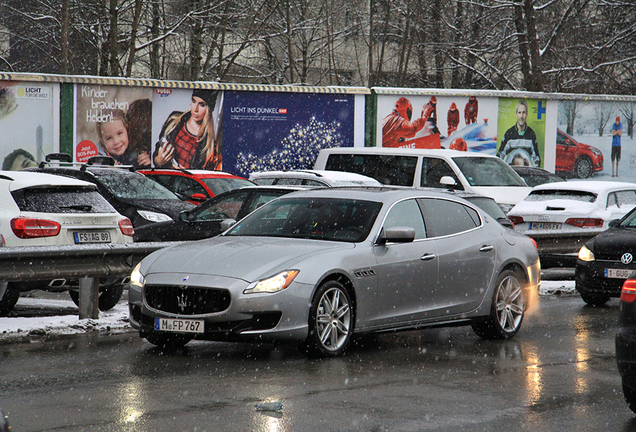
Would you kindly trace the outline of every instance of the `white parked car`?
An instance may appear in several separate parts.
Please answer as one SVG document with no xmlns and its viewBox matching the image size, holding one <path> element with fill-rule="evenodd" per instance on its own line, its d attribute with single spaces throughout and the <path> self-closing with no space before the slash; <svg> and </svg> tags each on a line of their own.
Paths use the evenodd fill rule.
<svg viewBox="0 0 636 432">
<path fill-rule="evenodd" d="M 98 191 L 94 184 L 71 178 L 44 173 L 21 171 L 0 171 L 0 246 L 8 247 L 25 246 L 48 246 L 99 243 L 129 243 L 133 241 L 134 230 L 131 221 L 117 212 L 112 206 Z M 76 288 L 76 282 L 57 279 L 53 281 L 49 280 L 17 283 L 0 282 L 0 316 L 5 315 L 13 308 L 19 297 L 20 292 L 36 289 L 43 289 L 55 291 L 68 290 L 72 284 Z M 113 279 L 100 289 L 100 309 L 105 310 L 112 308 L 121 296 L 124 285 Z M 71 299 L 78 301 L 77 290 L 71 292 Z"/>
<path fill-rule="evenodd" d="M 366 147 L 339 147 L 320 150 L 313 168 L 321 170 L 335 170 L 361 174 L 371 177 L 386 185 L 412 187 L 429 187 L 461 190 L 491 197 L 499 204 L 506 213 L 517 203 L 521 201 L 531 190 L 520 176 L 507 164 L 497 157 L 480 153 L 441 149 L 417 149 Z"/>
<path fill-rule="evenodd" d="M 610 220 L 620 218 L 630 211 L 636 204 L 636 183 L 605 181 L 568 181 L 535 186 L 528 196 L 511 210 L 508 215 L 515 225 L 515 229 L 523 231 L 530 230 L 562 230 L 582 228 L 607 228 Z"/>
<path fill-rule="evenodd" d="M 349 172 L 322 170 L 292 170 L 288 171 L 278 171 L 256 172 L 250 174 L 249 179 L 258 185 L 298 186 L 310 188 L 319 187 L 365 186 L 382 186 L 382 184 L 373 178 L 363 175 Z"/>
<path fill-rule="evenodd" d="M 636 206 L 636 184 L 632 183 L 605 181 L 586 181 L 582 180 L 543 184 L 534 187 L 528 196 L 514 207 L 508 214 L 508 218 L 514 223 L 515 229 L 535 239 L 539 244 L 542 267 L 546 268 L 553 265 L 561 265 L 572 267 L 576 264 L 576 256 L 581 246 L 587 241 L 607 229 L 611 220 L 621 218 Z"/>
</svg>

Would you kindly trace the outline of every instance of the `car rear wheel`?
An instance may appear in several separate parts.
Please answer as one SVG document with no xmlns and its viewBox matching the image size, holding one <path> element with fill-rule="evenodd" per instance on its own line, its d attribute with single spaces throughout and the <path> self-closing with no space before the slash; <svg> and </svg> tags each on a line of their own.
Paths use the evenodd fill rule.
<svg viewBox="0 0 636 432">
<path fill-rule="evenodd" d="M 184 346 L 193 339 L 193 336 L 184 334 L 176 334 L 154 333 L 149 333 L 143 335 L 148 342 L 161 348 L 170 349 L 176 349 L 180 348 Z"/>
<path fill-rule="evenodd" d="M 12 283 L 8 283 L 4 294 L 0 300 L 0 316 L 6 316 L 12 311 L 20 297 L 20 293 L 19 289 L 15 287 Z"/>
<path fill-rule="evenodd" d="M 581 179 L 589 178 L 592 174 L 592 163 L 590 159 L 586 157 L 580 157 L 575 163 L 574 171 L 577 177 Z"/>
<path fill-rule="evenodd" d="M 123 285 L 119 284 L 118 285 L 100 286 L 99 291 L 99 310 L 104 311 L 110 310 L 117 305 L 122 296 L 123 292 Z M 73 289 L 69 290 L 69 294 L 74 303 L 79 307 L 79 290 Z"/>
<path fill-rule="evenodd" d="M 580 292 L 581 297 L 585 303 L 595 307 L 599 307 L 604 306 L 608 302 L 610 298 L 608 295 L 600 294 L 592 294 Z"/>
<path fill-rule="evenodd" d="M 489 316 L 477 320 L 472 323 L 472 327 L 475 333 L 482 338 L 491 339 L 508 339 L 513 337 L 518 331 L 521 325 L 525 311 L 525 302 L 523 290 L 523 279 L 517 272 L 510 270 L 505 270 L 498 277 Z"/>
<path fill-rule="evenodd" d="M 309 321 L 309 334 L 307 338 L 301 345 L 301 349 L 310 356 L 319 357 L 335 357 L 341 355 L 348 346 L 353 332 L 354 316 L 350 295 L 343 285 L 337 281 L 328 281 L 319 288 L 315 295 L 310 308 Z"/>
</svg>

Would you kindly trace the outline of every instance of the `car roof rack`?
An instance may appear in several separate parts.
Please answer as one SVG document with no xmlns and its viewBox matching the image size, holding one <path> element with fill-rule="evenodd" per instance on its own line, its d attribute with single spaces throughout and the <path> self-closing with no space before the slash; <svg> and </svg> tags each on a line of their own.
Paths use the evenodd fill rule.
<svg viewBox="0 0 636 432">
<path fill-rule="evenodd" d="M 116 160 L 110 156 L 105 156 L 99 155 L 90 157 L 86 163 L 78 162 L 73 162 L 73 159 L 71 155 L 67 153 L 50 153 L 45 156 L 45 160 L 41 162 L 38 166 L 41 169 L 51 165 L 52 163 L 63 164 L 75 167 L 79 166 L 81 171 L 86 171 L 87 168 L 91 166 L 102 167 L 115 167 Z M 131 165 L 121 165 L 117 168 L 125 168 L 135 172 L 135 168 Z"/>
</svg>

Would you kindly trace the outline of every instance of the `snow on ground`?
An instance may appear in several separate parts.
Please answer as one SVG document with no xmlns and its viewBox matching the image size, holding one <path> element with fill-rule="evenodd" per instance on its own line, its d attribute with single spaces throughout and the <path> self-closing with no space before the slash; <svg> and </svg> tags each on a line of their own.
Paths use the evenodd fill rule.
<svg viewBox="0 0 636 432">
<path fill-rule="evenodd" d="M 93 332 L 119 333 L 133 331 L 128 322 L 128 303 L 122 300 L 117 306 L 109 311 L 99 313 L 99 319 L 86 319 L 80 320 L 78 314 L 72 315 L 29 317 L 6 317 L 0 318 L 0 343 L 18 338 L 58 335 L 66 335 Z M 77 310 L 75 304 L 70 300 L 66 300 L 26 297 L 21 297 L 16 307 L 22 309 L 49 309 L 53 308 Z M 574 294 L 574 281 L 559 281 L 545 280 L 541 282 L 540 296 Z"/>
<path fill-rule="evenodd" d="M 126 302 L 121 302 L 111 310 L 104 312 L 99 311 L 99 319 L 79 319 L 79 312 L 75 315 L 46 316 L 42 317 L 6 317 L 0 318 L 0 343 L 8 339 L 18 338 L 28 336 L 66 335 L 96 331 L 114 333 L 120 333 L 132 330 L 128 323 L 128 306 Z M 21 297 L 15 307 L 28 308 L 74 308 L 78 310 L 74 303 L 70 300 L 56 300 L 36 298 Z"/>
</svg>

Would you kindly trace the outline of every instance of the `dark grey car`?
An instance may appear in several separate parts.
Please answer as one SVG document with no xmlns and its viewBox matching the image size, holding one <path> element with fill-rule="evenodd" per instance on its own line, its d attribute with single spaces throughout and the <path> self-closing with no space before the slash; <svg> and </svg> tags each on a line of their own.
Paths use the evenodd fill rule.
<svg viewBox="0 0 636 432">
<path fill-rule="evenodd" d="M 132 272 L 129 290 L 130 322 L 151 343 L 161 346 L 180 346 L 192 339 L 252 341 L 297 340 L 305 353 L 329 357 L 343 354 L 353 334 L 410 329 L 443 325 L 471 325 L 478 335 L 486 338 L 503 339 L 513 337 L 519 329 L 526 309 L 538 291 L 540 268 L 537 250 L 530 239 L 504 227 L 472 203 L 448 194 L 411 189 L 369 188 L 338 188 L 294 192 L 270 202 L 249 215 L 220 236 L 160 250 L 145 258 Z"/>
</svg>

